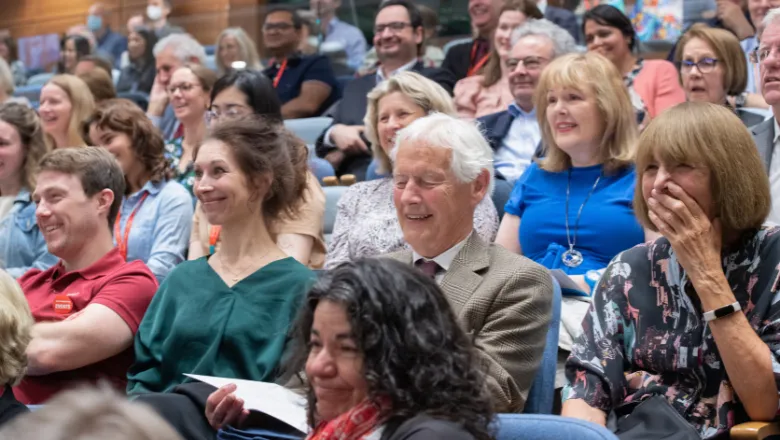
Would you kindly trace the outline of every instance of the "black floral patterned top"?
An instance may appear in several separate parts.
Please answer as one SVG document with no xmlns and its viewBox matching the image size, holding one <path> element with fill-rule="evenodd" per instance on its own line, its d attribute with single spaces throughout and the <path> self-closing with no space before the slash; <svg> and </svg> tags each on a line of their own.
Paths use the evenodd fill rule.
<svg viewBox="0 0 780 440">
<path fill-rule="evenodd" d="M 193 190 L 195 177 L 194 163 L 190 163 L 183 172 L 178 168 L 183 154 L 183 146 L 182 148 L 183 136 L 172 140 L 166 144 L 164 155 L 169 161 L 174 174 L 173 179 L 181 184 L 194 196 Z"/>
<path fill-rule="evenodd" d="M 661 238 L 654 242 L 639 245 L 616 256 L 606 270 L 595 292 L 593 303 L 583 322 L 583 331 L 574 344 L 566 366 L 568 383 L 563 392 L 563 399 L 582 399 L 591 406 L 607 412 L 623 403 L 636 402 L 652 395 L 663 395 L 676 410 L 697 429 L 703 438 L 712 437 L 749 419 L 731 385 L 712 333 L 704 321 L 701 303 L 667 239 Z M 749 322 L 772 352 L 775 382 L 780 381 L 780 296 L 778 290 L 780 255 L 780 228 L 773 227 L 745 233 L 731 253 L 724 254 L 723 267 L 727 279 Z"/>
</svg>

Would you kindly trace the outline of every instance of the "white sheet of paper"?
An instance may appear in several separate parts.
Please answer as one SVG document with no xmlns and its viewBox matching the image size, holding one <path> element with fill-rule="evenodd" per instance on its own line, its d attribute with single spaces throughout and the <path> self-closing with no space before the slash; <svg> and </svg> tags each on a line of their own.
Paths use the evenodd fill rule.
<svg viewBox="0 0 780 440">
<path fill-rule="evenodd" d="M 244 400 L 246 409 L 262 412 L 284 422 L 305 434 L 309 429 L 307 421 L 306 408 L 307 403 L 305 398 L 277 384 L 228 378 L 220 378 L 216 377 L 184 374 L 188 377 L 209 384 L 218 388 L 231 383 L 237 386 L 235 394 L 238 398 Z"/>
</svg>

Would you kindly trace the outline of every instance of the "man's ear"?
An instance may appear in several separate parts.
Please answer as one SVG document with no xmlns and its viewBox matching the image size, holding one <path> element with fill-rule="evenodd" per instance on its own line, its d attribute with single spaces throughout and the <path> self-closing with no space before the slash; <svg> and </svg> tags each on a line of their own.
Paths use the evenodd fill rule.
<svg viewBox="0 0 780 440">
<path fill-rule="evenodd" d="M 474 199 L 476 203 L 474 204 L 479 204 L 486 195 L 488 191 L 490 185 L 491 177 L 489 170 L 483 169 L 477 177 L 472 184 L 472 194 Z"/>
<path fill-rule="evenodd" d="M 107 218 L 110 213 L 111 207 L 115 199 L 115 196 L 112 190 L 106 188 L 102 190 L 94 196 L 98 203 L 97 207 L 100 214 L 106 213 Z"/>
<path fill-rule="evenodd" d="M 421 26 L 413 30 L 414 36 L 414 40 L 415 42 L 418 46 L 423 43 L 424 39 L 424 28 Z"/>
</svg>

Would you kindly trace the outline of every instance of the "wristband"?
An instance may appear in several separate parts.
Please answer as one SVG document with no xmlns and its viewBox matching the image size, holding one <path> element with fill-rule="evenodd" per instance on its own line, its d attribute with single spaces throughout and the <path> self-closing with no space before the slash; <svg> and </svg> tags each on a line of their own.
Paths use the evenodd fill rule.
<svg viewBox="0 0 780 440">
<path fill-rule="evenodd" d="M 703 315 L 705 322 L 709 322 L 714 320 L 720 318 L 733 314 L 735 312 L 742 310 L 741 306 L 738 301 L 731 304 L 709 311 L 705 312 Z"/>
</svg>

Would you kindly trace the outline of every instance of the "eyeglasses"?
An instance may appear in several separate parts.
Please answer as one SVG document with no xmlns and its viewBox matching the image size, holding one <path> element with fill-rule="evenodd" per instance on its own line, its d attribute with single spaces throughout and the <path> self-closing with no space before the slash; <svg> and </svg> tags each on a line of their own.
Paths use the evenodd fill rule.
<svg viewBox="0 0 780 440">
<path fill-rule="evenodd" d="M 198 84 L 184 83 L 179 84 L 170 86 L 167 90 L 170 95 L 171 95 L 175 94 L 177 90 L 181 90 L 183 94 L 190 91 L 194 88 L 198 86 Z"/>
<path fill-rule="evenodd" d="M 764 62 L 774 51 L 776 56 L 778 48 L 777 46 L 774 47 L 759 47 L 749 53 L 750 61 L 754 64 L 759 64 Z"/>
<path fill-rule="evenodd" d="M 290 23 L 280 22 L 276 23 L 265 23 L 262 28 L 266 31 L 274 31 L 272 30 L 284 31 L 288 30 L 294 27 L 294 25 Z"/>
<path fill-rule="evenodd" d="M 407 27 L 412 27 L 412 24 L 407 22 L 390 22 L 392 23 L 379 24 L 375 26 L 374 30 L 375 34 L 382 34 L 386 29 L 390 29 L 394 34 L 403 30 Z"/>
<path fill-rule="evenodd" d="M 522 59 L 513 58 L 509 58 L 505 63 L 506 67 L 511 71 L 521 64 L 529 71 L 534 71 L 538 70 L 542 68 L 544 62 L 549 61 L 549 59 L 541 57 L 530 56 Z"/>
<path fill-rule="evenodd" d="M 682 72 L 688 73 L 692 71 L 694 66 L 698 69 L 700 73 L 709 73 L 713 71 L 717 64 L 719 60 L 714 58 L 705 57 L 700 60 L 695 62 L 691 60 L 684 60 L 680 62 L 680 68 Z"/>
<path fill-rule="evenodd" d="M 226 107 L 223 111 L 218 108 L 212 108 L 206 113 L 207 123 L 217 122 L 221 119 L 232 119 L 243 116 L 244 116 L 252 111 L 247 107 L 239 105 L 234 105 Z"/>
</svg>

